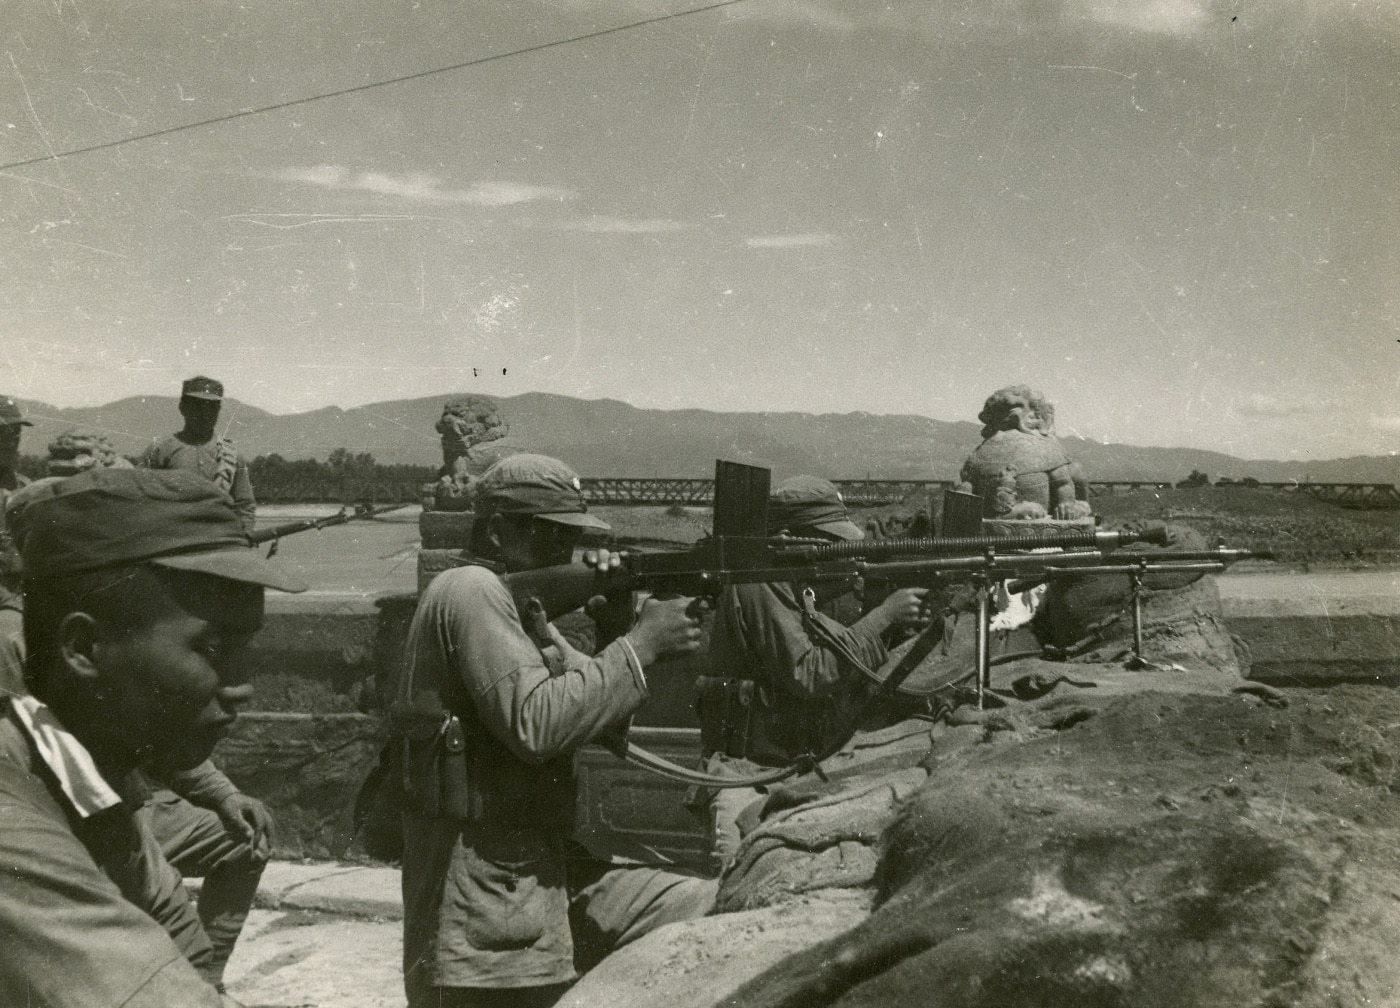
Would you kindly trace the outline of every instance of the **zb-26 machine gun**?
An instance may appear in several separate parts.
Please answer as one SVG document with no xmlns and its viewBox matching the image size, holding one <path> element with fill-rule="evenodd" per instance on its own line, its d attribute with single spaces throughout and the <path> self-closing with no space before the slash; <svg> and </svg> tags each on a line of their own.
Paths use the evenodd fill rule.
<svg viewBox="0 0 1400 1008">
<path fill-rule="evenodd" d="M 930 587 L 956 582 L 970 584 L 976 598 L 977 624 L 975 645 L 976 695 L 979 709 L 990 683 L 990 629 L 994 588 L 1003 583 L 1016 590 L 1070 576 L 1119 576 L 1129 580 L 1133 609 L 1134 661 L 1143 667 L 1142 599 L 1145 579 L 1154 574 L 1203 575 L 1245 558 L 1267 558 L 1268 554 L 1225 548 L 1185 551 L 1143 551 L 1124 547 L 1168 545 L 1167 530 L 1161 526 L 1136 533 L 1087 528 L 1005 537 L 976 537 L 891 539 L 833 543 L 768 535 L 767 517 L 770 473 L 766 468 L 716 461 L 713 533 L 687 550 L 628 554 L 620 570 L 604 574 L 579 564 L 509 574 L 506 579 L 518 603 L 541 607 L 550 619 L 578 608 L 599 594 L 617 600 L 619 594 L 636 591 L 713 600 L 725 586 L 766 582 L 791 582 L 810 593 L 813 585 L 860 580 Z M 887 693 L 895 690 L 933 649 L 941 629 L 936 623 L 926 629 L 879 685 Z M 811 768 L 828 754 L 812 754 L 802 765 L 736 782 L 704 778 L 710 786 L 746 786 L 777 781 Z M 697 775 L 633 748 L 628 749 L 629 758 L 667 776 L 695 782 Z"/>
</svg>

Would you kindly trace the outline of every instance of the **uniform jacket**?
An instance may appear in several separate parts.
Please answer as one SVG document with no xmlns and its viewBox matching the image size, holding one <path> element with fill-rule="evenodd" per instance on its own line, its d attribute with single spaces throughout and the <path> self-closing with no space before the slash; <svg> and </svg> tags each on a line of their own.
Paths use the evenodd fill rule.
<svg viewBox="0 0 1400 1008">
<path fill-rule="evenodd" d="M 254 531 L 256 516 L 256 502 L 246 462 L 242 456 L 233 451 L 232 442 L 227 439 L 215 438 L 203 444 L 191 445 L 172 435 L 149 446 L 138 461 L 142 467 L 153 469 L 186 469 L 200 474 L 213 481 L 219 472 L 221 451 L 237 456 L 232 481 L 225 489 L 229 494 L 246 532 Z"/>
<path fill-rule="evenodd" d="M 865 679 L 827 644 L 814 638 L 804 625 L 801 606 L 790 583 L 754 583 L 727 587 L 719 596 L 709 643 L 712 675 L 722 679 L 747 679 L 756 683 L 757 695 L 748 758 L 763 765 L 780 766 L 805 753 L 819 751 L 826 740 L 824 731 L 842 722 L 846 711 L 865 696 Z M 817 611 L 814 618 L 868 668 L 878 669 L 888 657 L 881 635 L 862 620 L 847 627 Z M 702 708 L 702 717 L 712 716 Z"/>
<path fill-rule="evenodd" d="M 399 700 L 411 703 L 415 691 L 437 692 L 462 721 L 468 780 L 477 814 L 463 821 L 404 819 L 405 971 L 431 986 L 508 988 L 566 982 L 575 976 L 568 913 L 567 866 L 576 792 L 572 761 L 575 750 L 626 720 L 648 695 L 643 672 L 627 640 L 619 639 L 591 658 L 570 647 L 557 633 L 539 644 L 527 634 L 507 586 L 488 568 L 471 566 L 444 571 L 424 590 L 410 630 Z"/>
<path fill-rule="evenodd" d="M 211 954 L 208 940 L 186 896 L 179 874 L 167 863 L 138 809 L 145 794 L 136 775 L 114 790 L 95 772 L 73 771 L 87 754 L 46 709 L 30 699 L 50 747 L 58 744 L 71 798 L 15 706 L 20 701 L 0 697 L 0 924 L 0 1005 L 78 1008 L 218 1008 L 222 999 L 195 970 Z"/>
</svg>

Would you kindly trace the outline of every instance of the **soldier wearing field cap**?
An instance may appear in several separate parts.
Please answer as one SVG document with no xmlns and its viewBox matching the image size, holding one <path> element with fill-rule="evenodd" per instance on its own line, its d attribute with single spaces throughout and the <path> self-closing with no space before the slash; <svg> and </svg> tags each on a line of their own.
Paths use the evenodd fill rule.
<svg viewBox="0 0 1400 1008">
<path fill-rule="evenodd" d="M 848 658 L 853 656 L 869 669 L 878 669 L 889 657 L 884 636 L 893 625 L 921 623 L 926 589 L 898 589 L 848 628 L 818 609 L 851 589 L 849 585 L 808 593 L 791 583 L 775 582 L 726 587 L 717 602 L 709 646 L 712 674 L 700 681 L 698 703 L 708 772 L 724 776 L 743 776 L 762 768 L 779 767 L 828 748 L 835 733 L 850 725 L 848 715 L 862 703 L 870 685 Z M 796 476 L 776 484 L 769 497 L 769 533 L 838 542 L 863 539 L 834 483 L 814 476 Z M 713 857 L 718 867 L 729 862 L 739 841 L 736 816 L 758 796 L 752 789 L 732 788 L 708 793 Z"/>
<path fill-rule="evenodd" d="M 0 395 L 0 493 L 14 490 L 28 482 L 26 478 L 16 470 L 18 460 L 22 428 L 34 424 L 24 417 L 17 403 L 12 397 Z"/>
<path fill-rule="evenodd" d="M 220 381 L 204 376 L 196 376 L 183 382 L 178 409 L 184 419 L 184 427 L 173 435 L 153 443 L 142 455 L 139 465 L 153 469 L 182 469 L 197 473 L 211 481 L 231 497 L 246 533 L 253 533 L 256 520 L 256 502 L 246 462 L 236 450 L 231 440 L 215 435 L 225 388 Z"/>
<path fill-rule="evenodd" d="M 212 956 L 200 966 L 202 975 L 217 987 L 222 988 L 224 970 L 247 919 L 271 850 L 274 820 L 262 802 L 240 791 L 211 761 L 205 760 L 191 770 L 143 771 L 152 786 L 151 796 L 141 809 L 167 861 L 186 878 L 203 878 L 196 909 L 212 947 Z M 19 620 L 10 621 L 8 612 L 0 611 L 0 696 L 22 696 L 28 693 L 23 674 L 24 641 Z M 33 481 L 10 496 L 4 514 L 15 545 L 22 548 L 27 530 L 29 505 L 53 496 L 62 477 L 52 476 Z"/>
<path fill-rule="evenodd" d="M 646 602 L 630 631 L 590 657 L 575 650 L 541 618 L 525 623 L 501 574 L 571 563 L 582 532 L 608 526 L 587 511 L 575 473 L 554 458 L 524 454 L 505 458 L 486 471 L 474 486 L 473 564 L 440 573 L 423 592 L 410 630 L 396 711 L 421 711 L 426 731 L 403 745 L 408 791 L 403 824 L 404 980 L 411 1008 L 461 1008 L 488 1005 L 534 1008 L 553 1004 L 573 980 L 610 950 L 666 923 L 703 915 L 713 904 L 714 883 L 651 868 L 613 866 L 594 860 L 571 840 L 576 791 L 572 757 L 578 748 L 623 724 L 647 697 L 646 665 L 697 649 L 700 630 L 687 598 Z M 618 566 L 620 558 L 600 548 L 583 559 L 604 573 Z"/>
<path fill-rule="evenodd" d="M 211 483 L 190 473 L 104 468 L 45 484 L 24 508 L 26 695 L 0 697 L 0 806 L 6 810 L 0 836 L 0 1005 L 120 1005 L 145 1008 L 232 1005 L 207 981 L 211 945 L 176 872 L 163 856 L 142 809 L 149 796 L 144 775 L 182 772 L 205 762 L 251 693 L 246 658 L 249 641 L 261 624 L 265 587 L 298 592 L 306 587 L 249 546 L 231 501 Z"/>
<path fill-rule="evenodd" d="M 14 399 L 0 394 L 0 649 L 5 645 L 6 640 L 19 633 L 22 607 L 20 589 L 20 559 L 4 519 L 4 507 L 9 496 L 30 482 L 17 468 L 23 426 L 33 426 L 23 415 Z M 0 663 L 5 660 L 0 652 Z"/>
</svg>

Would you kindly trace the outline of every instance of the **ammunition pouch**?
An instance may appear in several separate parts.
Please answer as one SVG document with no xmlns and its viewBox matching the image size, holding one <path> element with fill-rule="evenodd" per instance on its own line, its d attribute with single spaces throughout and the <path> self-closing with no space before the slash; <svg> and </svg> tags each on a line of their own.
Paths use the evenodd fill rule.
<svg viewBox="0 0 1400 1008">
<path fill-rule="evenodd" d="M 737 758 L 748 758 L 753 740 L 755 707 L 763 700 L 754 680 L 734 677 L 699 676 L 696 680 L 696 705 L 701 727 L 702 752 L 706 755 L 718 753 Z"/>
<path fill-rule="evenodd" d="M 404 802 L 409 809 L 418 815 L 431 818 L 469 819 L 481 810 L 475 809 L 467 764 L 465 732 L 460 718 L 440 707 L 436 710 L 421 700 L 417 703 L 395 703 L 390 706 L 389 719 L 398 752 Z"/>
<path fill-rule="evenodd" d="M 404 805 L 421 817 L 451 819 L 466 823 L 490 822 L 505 827 L 538 828 L 568 828 L 573 823 L 574 781 L 572 759 L 569 755 L 536 766 L 519 762 L 473 718 L 463 719 L 442 706 L 434 693 L 418 693 L 413 702 L 396 702 L 390 706 L 391 743 L 399 756 Z"/>
</svg>

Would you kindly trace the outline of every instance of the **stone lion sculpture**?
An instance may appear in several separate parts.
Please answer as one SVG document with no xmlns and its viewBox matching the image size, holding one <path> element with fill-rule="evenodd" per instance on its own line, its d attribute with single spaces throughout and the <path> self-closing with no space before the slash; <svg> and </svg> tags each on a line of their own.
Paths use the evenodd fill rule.
<svg viewBox="0 0 1400 1008">
<path fill-rule="evenodd" d="M 963 464 L 958 490 L 976 494 L 982 499 L 984 518 L 1076 520 L 1091 514 L 1087 497 L 1087 485 L 1078 466 L 1069 460 L 1054 430 L 1054 407 L 1041 393 L 1022 384 L 1000 389 L 987 398 L 977 419 L 983 424 L 982 441 Z"/>
<path fill-rule="evenodd" d="M 445 403 L 442 414 L 434 428 L 441 438 L 443 461 L 437 481 L 432 487 L 433 510 L 469 510 L 471 502 L 471 486 L 475 473 L 485 466 L 471 454 L 480 445 L 499 440 L 509 432 L 509 426 L 500 414 L 495 401 L 486 396 L 468 395 Z"/>
<path fill-rule="evenodd" d="M 132 463 L 117 453 L 108 438 L 97 431 L 82 429 L 74 429 L 63 433 L 49 444 L 45 470 L 49 476 L 62 477 L 75 475 L 93 468 L 111 467 L 116 468 L 131 468 Z"/>
</svg>

